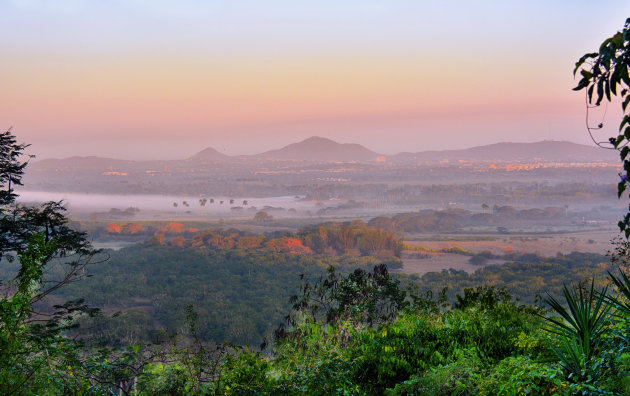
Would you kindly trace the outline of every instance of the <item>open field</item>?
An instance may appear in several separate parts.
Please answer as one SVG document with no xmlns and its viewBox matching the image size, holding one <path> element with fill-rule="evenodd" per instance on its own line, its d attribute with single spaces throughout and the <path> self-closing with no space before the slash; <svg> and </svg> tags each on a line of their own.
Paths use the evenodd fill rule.
<svg viewBox="0 0 630 396">
<path fill-rule="evenodd" d="M 465 250 L 477 253 L 484 251 L 489 251 L 494 254 L 499 255 L 513 252 L 520 253 L 534 253 L 544 256 L 554 256 L 558 253 L 566 254 L 574 251 L 604 254 L 610 249 L 611 241 L 619 233 L 616 229 L 557 234 L 521 235 L 491 235 L 473 238 L 465 236 L 442 235 L 442 239 L 437 235 L 429 235 L 423 240 L 421 236 L 412 241 L 405 241 L 408 245 L 440 250 L 452 247 L 456 245 Z"/>
<path fill-rule="evenodd" d="M 606 254 L 612 248 L 611 241 L 618 233 L 616 229 L 558 234 L 524 235 L 507 235 L 503 236 L 489 235 L 485 236 L 445 235 L 435 234 L 418 236 L 411 241 L 404 241 L 407 245 L 420 247 L 437 251 L 454 247 L 458 247 L 465 251 L 477 253 L 488 251 L 496 255 L 501 255 L 509 253 L 531 253 L 551 257 L 559 253 L 566 254 L 576 251 L 602 254 Z M 430 251 L 421 253 L 406 250 L 403 254 L 403 267 L 399 272 L 421 275 L 428 272 L 439 271 L 450 268 L 471 273 L 482 267 L 482 266 L 469 263 L 470 256 L 459 254 L 435 252 Z M 491 260 L 484 265 L 499 264 L 504 263 L 504 260 Z"/>
</svg>

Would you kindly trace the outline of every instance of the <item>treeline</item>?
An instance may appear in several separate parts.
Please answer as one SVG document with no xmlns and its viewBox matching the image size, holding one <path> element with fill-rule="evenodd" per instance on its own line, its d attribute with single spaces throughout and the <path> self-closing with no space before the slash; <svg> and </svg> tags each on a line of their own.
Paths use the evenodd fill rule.
<svg viewBox="0 0 630 396">
<path fill-rule="evenodd" d="M 515 202 L 545 203 L 591 201 L 596 198 L 608 199 L 616 193 L 614 184 L 568 182 L 551 184 L 545 183 L 508 182 L 504 183 L 476 183 L 416 185 L 406 185 L 385 191 L 381 198 L 393 204 L 411 204 L 429 201 L 438 201 L 473 202 L 502 205 Z"/>
<path fill-rule="evenodd" d="M 429 291 L 436 295 L 446 287 L 448 297 L 452 301 L 456 294 L 461 294 L 465 289 L 480 286 L 489 286 L 508 289 L 510 294 L 523 303 L 532 304 L 541 302 L 543 298 L 549 295 L 557 298 L 561 296 L 563 284 L 578 283 L 586 279 L 594 279 L 597 285 L 604 285 L 609 271 L 613 271 L 616 267 L 611 263 L 609 258 L 598 254 L 574 252 L 566 255 L 558 255 L 552 258 L 544 257 L 534 254 L 511 254 L 502 257 L 511 261 L 505 264 L 485 266 L 472 273 L 452 269 L 426 273 L 421 277 L 414 275 L 398 275 L 403 283 L 413 285 L 423 292 Z"/>
<path fill-rule="evenodd" d="M 507 176 L 505 182 L 488 182 L 470 183 L 472 175 L 461 173 L 451 167 L 442 169 L 432 169 L 431 177 L 421 184 L 399 184 L 395 187 L 384 183 L 376 183 L 373 177 L 367 178 L 362 182 L 353 177 L 355 182 L 351 185 L 340 183 L 323 184 L 318 186 L 308 185 L 291 186 L 293 193 L 304 195 L 308 198 L 323 201 L 332 198 L 342 198 L 373 202 L 385 205 L 411 205 L 444 203 L 451 202 L 496 205 L 519 204 L 540 205 L 556 205 L 560 202 L 565 203 L 591 202 L 595 200 L 607 201 L 614 197 L 616 186 L 612 183 L 607 184 L 601 183 L 591 176 L 588 182 L 580 181 L 580 176 L 592 171 L 588 169 L 564 170 L 552 170 L 553 175 L 544 175 L 542 179 L 564 175 L 564 182 L 546 183 L 531 181 L 515 181 L 515 175 Z M 450 180 L 449 184 L 430 184 L 439 179 Z M 395 174 L 384 178 L 390 182 L 399 179 Z M 407 182 L 410 178 L 402 178 L 401 182 Z M 576 182 L 565 181 L 572 178 Z"/>
<path fill-rule="evenodd" d="M 400 257 L 403 247 L 402 243 L 393 232 L 372 227 L 360 220 L 356 220 L 349 223 L 340 223 L 330 222 L 319 225 L 307 226 L 299 230 L 295 236 L 316 253 L 325 253 L 337 255 L 349 254 L 380 257 L 386 257 L 391 256 Z"/>
<path fill-rule="evenodd" d="M 403 247 L 402 243 L 393 232 L 368 226 L 365 222 L 359 220 L 346 223 L 329 222 L 323 224 L 303 227 L 295 234 L 287 232 L 272 232 L 264 234 L 255 234 L 235 229 L 216 229 L 200 231 L 196 228 L 175 222 L 157 226 L 143 226 L 137 223 L 112 223 L 107 226 L 106 232 L 113 235 L 144 236 L 148 238 L 147 244 L 216 250 L 231 249 L 254 249 L 271 252 L 302 254 L 326 254 L 334 256 L 350 255 L 382 257 L 400 257 Z"/>
<path fill-rule="evenodd" d="M 135 222 L 127 220 L 125 221 L 112 222 L 105 225 L 101 224 L 84 226 L 91 236 L 97 239 L 104 239 L 108 240 L 115 239 L 120 239 L 139 240 L 146 239 L 158 233 L 170 236 L 178 235 L 182 234 L 189 235 L 199 231 L 198 227 L 187 223 L 173 222 Z"/>
<path fill-rule="evenodd" d="M 488 204 L 481 207 L 482 213 L 461 209 L 433 210 L 422 210 L 418 212 L 401 213 L 391 217 L 379 216 L 369 221 L 368 226 L 397 233 L 447 232 L 456 231 L 464 227 L 477 226 L 499 226 L 521 225 L 533 222 L 547 222 L 554 225 L 571 223 L 576 221 L 568 215 L 568 208 L 548 207 L 543 209 L 533 208 L 520 210 L 508 205 L 502 206 L 495 205 L 491 208 Z"/>
</svg>

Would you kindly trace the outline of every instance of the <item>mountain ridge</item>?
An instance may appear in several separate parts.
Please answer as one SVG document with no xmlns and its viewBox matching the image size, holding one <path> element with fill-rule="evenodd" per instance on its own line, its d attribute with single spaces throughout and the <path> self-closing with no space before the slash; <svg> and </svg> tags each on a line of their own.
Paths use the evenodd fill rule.
<svg viewBox="0 0 630 396">
<path fill-rule="evenodd" d="M 185 159 L 175 160 L 140 160 L 118 159 L 94 156 L 75 156 L 59 159 L 52 158 L 35 161 L 31 164 L 36 168 L 57 167 L 109 167 L 119 165 L 143 164 L 149 166 L 160 166 L 185 162 L 218 163 L 242 160 L 254 160 L 258 161 L 281 160 L 320 162 L 338 161 L 343 162 L 374 162 L 378 159 L 394 163 L 426 163 L 459 161 L 482 162 L 494 161 L 507 162 L 532 161 L 537 159 L 549 162 L 594 162 L 617 161 L 619 155 L 614 151 L 566 141 L 547 140 L 529 143 L 517 142 L 501 142 L 462 149 L 442 150 L 431 150 L 415 152 L 403 152 L 392 155 L 382 155 L 356 143 L 339 143 L 327 138 L 314 136 L 304 140 L 258 154 L 230 156 L 222 153 L 211 147 L 206 148 Z"/>
<path fill-rule="evenodd" d="M 381 155 L 372 151 L 357 143 L 339 143 L 327 138 L 312 136 L 302 141 L 290 144 L 279 149 L 267 151 L 254 156 L 257 158 L 282 159 L 290 159 L 312 161 L 367 161 L 374 160 Z"/>
<path fill-rule="evenodd" d="M 186 159 L 192 161 L 215 161 L 226 160 L 232 158 L 231 156 L 222 153 L 212 147 L 208 147 Z"/>
<path fill-rule="evenodd" d="M 537 142 L 502 142 L 472 147 L 464 149 L 442 150 L 435 150 L 412 153 L 399 153 L 391 157 L 399 161 L 437 162 L 446 160 L 453 161 L 468 161 L 483 162 L 487 161 L 516 162 L 539 159 L 548 162 L 583 162 L 616 161 L 618 156 L 615 152 L 595 147 L 567 141 L 545 140 Z"/>
</svg>

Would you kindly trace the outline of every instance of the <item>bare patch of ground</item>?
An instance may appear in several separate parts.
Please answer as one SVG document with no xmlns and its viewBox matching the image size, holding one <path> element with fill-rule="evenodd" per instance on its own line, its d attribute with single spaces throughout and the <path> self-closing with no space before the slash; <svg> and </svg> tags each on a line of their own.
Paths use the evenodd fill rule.
<svg viewBox="0 0 630 396">
<path fill-rule="evenodd" d="M 618 230 L 598 230 L 594 231 L 549 235 L 545 234 L 533 235 L 529 234 L 515 235 L 517 234 L 483 236 L 461 235 L 417 235 L 413 241 L 405 241 L 406 245 L 428 249 L 428 252 L 417 252 L 405 251 L 402 258 L 403 268 L 397 272 L 421 275 L 428 272 L 437 272 L 447 269 L 463 270 L 471 273 L 483 267 L 469 263 L 470 256 L 459 254 L 436 252 L 442 250 L 457 247 L 465 251 L 476 253 L 488 251 L 496 255 L 502 255 L 510 253 L 532 253 L 548 257 L 553 257 L 559 253 L 566 254 L 573 252 L 581 252 L 605 254 L 612 249 L 611 240 L 618 234 Z M 484 265 L 503 264 L 505 260 L 492 260 Z"/>
</svg>

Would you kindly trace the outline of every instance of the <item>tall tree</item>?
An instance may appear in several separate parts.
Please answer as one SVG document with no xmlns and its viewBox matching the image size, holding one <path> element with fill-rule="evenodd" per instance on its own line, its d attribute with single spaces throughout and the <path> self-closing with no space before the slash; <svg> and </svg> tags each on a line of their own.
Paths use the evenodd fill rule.
<svg viewBox="0 0 630 396">
<path fill-rule="evenodd" d="M 62 332 L 74 323 L 74 319 L 80 312 L 95 314 L 95 310 L 89 309 L 81 299 L 54 306 L 50 311 L 34 312 L 34 305 L 65 285 L 85 277 L 87 265 L 91 263 L 97 251 L 93 249 L 83 233 L 70 228 L 61 202 L 49 202 L 39 206 L 26 206 L 17 204 L 13 186 L 22 184 L 21 178 L 29 159 L 23 152 L 28 145 L 18 143 L 13 133 L 9 130 L 0 134 L 0 186 L 2 190 L 0 210 L 0 258 L 19 259 L 19 269 L 14 279 L 0 279 L 0 355 L 0 394 L 40 394 L 56 388 L 52 393 L 74 392 L 78 385 L 67 378 L 67 373 L 62 373 L 76 357 L 72 342 L 61 337 Z"/>
</svg>

